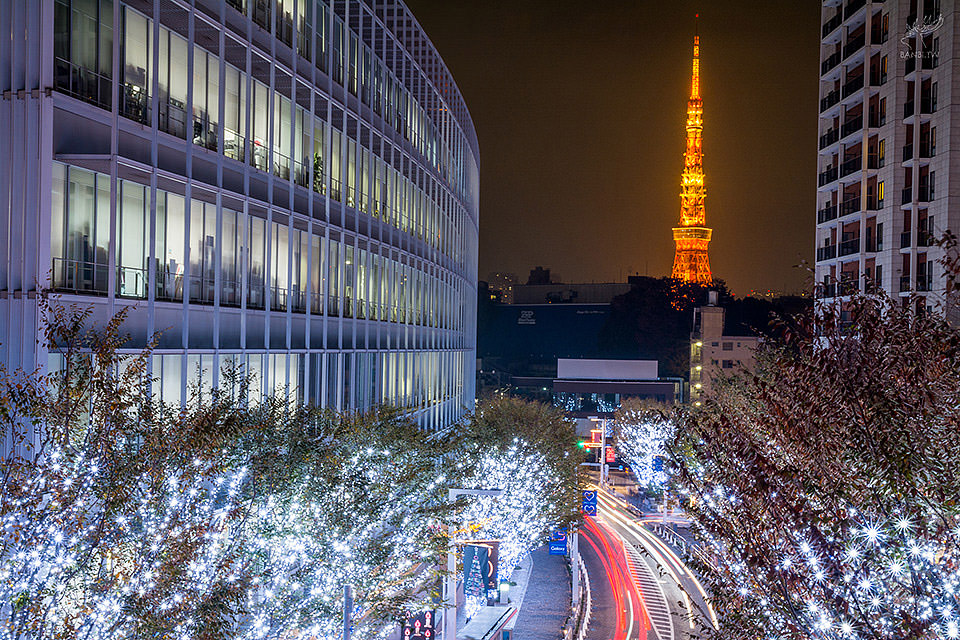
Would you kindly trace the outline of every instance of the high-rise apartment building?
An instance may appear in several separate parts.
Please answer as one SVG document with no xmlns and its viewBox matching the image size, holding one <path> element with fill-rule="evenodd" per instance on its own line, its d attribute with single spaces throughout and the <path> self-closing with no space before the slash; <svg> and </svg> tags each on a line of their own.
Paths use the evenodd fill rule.
<svg viewBox="0 0 960 640">
<path fill-rule="evenodd" d="M 919 295 L 918 307 L 932 309 L 942 300 L 946 285 L 943 269 L 937 262 L 943 251 L 933 241 L 947 229 L 960 230 L 960 191 L 960 145 L 951 134 L 951 123 L 960 112 L 955 97 L 960 86 L 960 59 L 957 55 L 958 13 L 954 3 L 935 0 L 827 0 L 822 3 L 816 243 L 816 275 L 819 297 L 833 299 L 859 292 L 882 291 L 905 302 L 913 292 Z"/>
<path fill-rule="evenodd" d="M 92 306 L 97 322 L 129 307 L 130 350 L 142 349 L 155 332 L 162 332 L 153 360 L 154 391 L 165 400 L 180 402 L 194 380 L 217 386 L 221 366 L 238 362 L 256 379 L 256 393 L 290 393 L 293 399 L 341 409 L 360 409 L 384 402 L 408 408 L 426 428 L 448 423 L 474 404 L 479 148 L 470 115 L 450 72 L 402 0 L 10 0 L 0 7 L 0 203 L 0 360 L 10 368 L 57 367 L 59 359 L 38 342 L 37 292 L 50 291 L 66 302 Z"/>
</svg>

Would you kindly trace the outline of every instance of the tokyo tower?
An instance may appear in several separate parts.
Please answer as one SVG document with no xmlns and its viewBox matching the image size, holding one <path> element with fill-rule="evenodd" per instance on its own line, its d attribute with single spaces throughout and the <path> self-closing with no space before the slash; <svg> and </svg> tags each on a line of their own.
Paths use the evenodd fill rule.
<svg viewBox="0 0 960 640">
<path fill-rule="evenodd" d="M 709 284 L 713 281 L 708 258 L 708 247 L 712 234 L 712 229 L 705 226 L 705 188 L 702 158 L 703 109 L 699 89 L 699 36 L 695 35 L 694 42 L 691 94 L 688 102 L 686 128 L 686 146 L 680 193 L 681 205 L 679 226 L 672 229 L 676 248 L 672 272 L 672 278 L 700 284 Z"/>
</svg>

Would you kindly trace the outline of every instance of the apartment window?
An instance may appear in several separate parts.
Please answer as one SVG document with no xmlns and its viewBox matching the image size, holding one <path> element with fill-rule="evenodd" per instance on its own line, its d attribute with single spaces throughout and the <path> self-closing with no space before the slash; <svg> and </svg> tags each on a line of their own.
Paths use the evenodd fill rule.
<svg viewBox="0 0 960 640">
<path fill-rule="evenodd" d="M 123 45 L 122 64 L 124 83 L 121 95 L 121 112 L 124 116 L 144 124 L 150 125 L 150 71 L 152 67 L 153 21 L 145 17 L 128 7 L 124 7 L 123 20 Z"/>
<path fill-rule="evenodd" d="M 219 61 L 217 57 L 210 54 L 198 46 L 194 46 L 193 75 L 193 102 L 192 106 L 193 120 L 192 140 L 195 145 L 202 146 L 212 150 L 218 150 L 217 136 L 219 112 Z"/>
<path fill-rule="evenodd" d="M 57 0 L 54 6 L 54 26 L 55 84 L 58 89 L 106 109 L 111 109 L 113 30 L 113 0 Z"/>
<path fill-rule="evenodd" d="M 157 261 L 156 277 L 157 299 L 168 300 L 183 300 L 183 278 L 185 274 L 185 202 L 182 196 L 158 191 L 157 196 L 155 257 Z"/>
<path fill-rule="evenodd" d="M 883 208 L 885 196 L 884 181 L 879 181 L 877 184 L 877 208 L 879 209 Z"/>
<path fill-rule="evenodd" d="M 271 309 L 286 310 L 287 306 L 287 293 L 289 285 L 289 230 L 287 225 L 274 222 L 272 226 L 271 253 Z"/>
<path fill-rule="evenodd" d="M 884 242 L 883 231 L 883 223 L 879 221 L 876 225 L 876 251 L 882 251 Z"/>
<path fill-rule="evenodd" d="M 149 193 L 146 187 L 127 181 L 120 181 L 120 210 L 117 219 L 117 239 L 116 243 L 117 259 L 117 295 L 128 297 L 146 298 L 148 273 L 147 262 L 149 252 L 147 235 L 148 231 L 147 205 L 149 201 Z"/>
<path fill-rule="evenodd" d="M 247 307 L 260 309 L 264 308 L 265 299 L 264 292 L 266 281 L 266 220 L 255 216 L 250 216 L 248 224 L 249 263 L 247 269 Z"/>
<path fill-rule="evenodd" d="M 190 218 L 190 269 L 189 278 L 190 284 L 189 291 L 191 300 L 207 303 L 214 303 L 215 281 L 215 266 L 217 258 L 216 205 L 192 199 Z"/>
<path fill-rule="evenodd" d="M 245 158 L 244 149 L 244 141 L 246 134 L 246 76 L 236 68 L 226 64 L 224 82 L 224 154 L 229 157 L 243 162 Z"/>
<path fill-rule="evenodd" d="M 731 342 L 723 342 L 722 350 L 727 351 L 733 350 L 733 343 Z"/>
<path fill-rule="evenodd" d="M 733 361 L 731 360 L 723 360 L 722 363 L 722 368 L 725 369 L 729 369 L 733 368 Z"/>
<path fill-rule="evenodd" d="M 221 272 L 220 291 L 220 304 L 224 306 L 239 306 L 241 301 L 241 285 L 242 281 L 241 258 L 243 248 L 242 241 L 243 230 L 241 214 L 233 210 L 223 207 L 221 215 L 221 245 L 220 268 Z"/>
<path fill-rule="evenodd" d="M 159 56 L 159 125 L 161 130 L 186 140 L 187 92 L 189 74 L 188 63 L 188 45 L 186 39 L 165 29 L 161 29 L 158 46 Z"/>
<path fill-rule="evenodd" d="M 883 280 L 882 275 L 882 265 L 875 265 L 875 272 L 874 281 L 877 288 L 879 289 L 882 285 Z"/>
<path fill-rule="evenodd" d="M 108 289 L 108 274 L 110 227 L 110 181 L 108 176 L 98 176 L 92 172 L 55 163 L 53 171 L 51 238 L 51 252 L 53 272 L 53 286 L 58 289 L 106 294 Z"/>
</svg>

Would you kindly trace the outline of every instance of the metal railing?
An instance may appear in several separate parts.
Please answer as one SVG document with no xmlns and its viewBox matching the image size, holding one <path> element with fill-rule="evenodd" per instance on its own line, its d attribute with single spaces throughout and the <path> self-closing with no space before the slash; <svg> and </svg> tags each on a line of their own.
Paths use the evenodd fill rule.
<svg viewBox="0 0 960 640">
<path fill-rule="evenodd" d="M 822 172 L 818 176 L 818 182 L 819 186 L 823 186 L 838 179 L 838 169 L 835 167 L 831 167 Z"/>
<path fill-rule="evenodd" d="M 840 243 L 838 252 L 841 257 L 853 254 L 859 252 L 860 244 L 860 237 L 849 239 Z"/>
<path fill-rule="evenodd" d="M 55 290 L 60 291 L 106 295 L 108 291 L 108 265 L 70 259 L 54 258 L 52 262 L 52 286 Z"/>
<path fill-rule="evenodd" d="M 861 197 L 858 195 L 844 200 L 841 205 L 841 216 L 860 211 L 861 205 Z"/>
<path fill-rule="evenodd" d="M 827 73 L 836 67 L 842 60 L 842 54 L 838 51 L 833 54 L 823 61 L 821 68 L 821 76 Z"/>
<path fill-rule="evenodd" d="M 862 169 L 862 156 L 857 156 L 857 157 L 846 159 L 840 166 L 840 177 L 844 177 L 854 172 Z"/>
<path fill-rule="evenodd" d="M 822 38 L 824 38 L 831 33 L 841 24 L 843 20 L 842 16 L 842 12 L 838 11 L 836 15 L 823 24 L 822 29 Z"/>
<path fill-rule="evenodd" d="M 821 113 L 840 102 L 840 93 L 839 89 L 834 89 L 828 93 L 825 97 L 821 99 L 820 106 Z"/>
<path fill-rule="evenodd" d="M 817 218 L 819 224 L 832 220 L 838 217 L 838 207 L 833 204 L 829 204 L 818 211 Z"/>
<path fill-rule="evenodd" d="M 864 77 L 862 74 L 850 80 L 842 86 L 842 97 L 845 98 L 864 87 Z"/>
<path fill-rule="evenodd" d="M 841 137 L 845 137 L 853 133 L 861 130 L 863 126 L 863 117 L 862 114 L 846 120 L 841 128 Z"/>
<path fill-rule="evenodd" d="M 823 261 L 835 258 L 836 256 L 837 244 L 820 247 L 817 250 L 817 261 Z"/>
<path fill-rule="evenodd" d="M 865 43 L 865 31 L 847 43 L 843 48 L 843 58 L 846 59 L 864 47 Z"/>
</svg>

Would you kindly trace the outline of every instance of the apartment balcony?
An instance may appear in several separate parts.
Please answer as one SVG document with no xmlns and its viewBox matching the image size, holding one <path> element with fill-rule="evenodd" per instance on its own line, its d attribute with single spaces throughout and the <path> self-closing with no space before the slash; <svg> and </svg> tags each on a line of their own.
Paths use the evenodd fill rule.
<svg viewBox="0 0 960 640">
<path fill-rule="evenodd" d="M 882 44 L 888 41 L 889 35 L 889 30 L 877 26 L 871 29 L 871 44 Z"/>
<path fill-rule="evenodd" d="M 860 252 L 860 239 L 857 237 L 841 242 L 839 246 L 838 255 L 841 257 Z"/>
<path fill-rule="evenodd" d="M 825 185 L 838 179 L 838 170 L 835 166 L 822 172 L 818 176 L 818 183 L 821 187 Z"/>
<path fill-rule="evenodd" d="M 838 218 L 838 206 L 830 204 L 819 210 L 818 209 L 817 217 L 818 225 L 832 220 Z"/>
<path fill-rule="evenodd" d="M 824 133 L 820 138 L 820 142 L 819 147 L 821 150 L 834 143 L 838 141 L 840 137 L 840 132 L 839 128 L 833 128 Z"/>
<path fill-rule="evenodd" d="M 843 48 L 843 58 L 846 59 L 864 47 L 865 43 L 865 31 L 847 43 Z"/>
<path fill-rule="evenodd" d="M 831 33 L 841 24 L 843 20 L 842 13 L 838 12 L 835 16 L 822 25 L 822 38 L 824 38 Z"/>
<path fill-rule="evenodd" d="M 837 244 L 820 247 L 817 250 L 817 260 L 818 262 L 832 259 L 836 258 L 837 252 Z"/>
<path fill-rule="evenodd" d="M 840 91 L 838 89 L 834 89 L 821 99 L 820 106 L 821 112 L 825 111 L 838 103 L 841 99 L 840 95 Z"/>
<path fill-rule="evenodd" d="M 841 126 L 841 138 L 844 138 L 849 135 L 863 129 L 863 116 L 860 115 L 849 119 Z"/>
<path fill-rule="evenodd" d="M 933 273 L 931 272 L 918 271 L 916 287 L 918 292 L 929 292 L 933 290 Z"/>
<path fill-rule="evenodd" d="M 868 169 L 874 169 L 872 170 L 883 168 L 885 165 L 885 156 L 881 156 L 875 153 L 869 153 L 868 156 Z"/>
<path fill-rule="evenodd" d="M 882 126 L 886 124 L 886 113 L 878 114 L 871 111 L 869 118 L 869 127 L 873 128 L 877 128 Z"/>
<path fill-rule="evenodd" d="M 908 274 L 900 277 L 899 292 L 909 292 L 911 289 L 911 278 Z"/>
<path fill-rule="evenodd" d="M 862 169 L 862 156 L 857 156 L 857 157 L 846 160 L 840 166 L 839 177 L 844 177 Z"/>
<path fill-rule="evenodd" d="M 842 97 L 847 98 L 852 94 L 862 89 L 864 85 L 864 75 L 860 75 L 852 79 L 842 86 Z"/>
<path fill-rule="evenodd" d="M 839 65 L 843 58 L 840 52 L 836 52 L 823 61 L 821 67 L 821 75 L 824 75 Z"/>
<path fill-rule="evenodd" d="M 924 159 L 933 158 L 936 154 L 936 149 L 935 145 L 925 142 L 921 141 L 919 155 L 920 158 Z"/>
<path fill-rule="evenodd" d="M 859 290 L 858 280 L 855 278 L 844 278 L 838 284 L 838 295 L 843 296 L 855 295 Z"/>
<path fill-rule="evenodd" d="M 918 199 L 919 202 L 930 202 L 934 200 L 934 190 L 930 185 L 921 184 L 920 187 Z"/>
<path fill-rule="evenodd" d="M 912 187 L 907 187 L 902 190 L 901 204 L 904 205 L 910 204 L 912 201 Z"/>
<path fill-rule="evenodd" d="M 918 247 L 927 247 L 934 246 L 937 241 L 935 236 L 932 232 L 922 228 L 918 230 Z"/>
<path fill-rule="evenodd" d="M 915 103 L 912 99 L 904 103 L 904 118 L 907 118 L 913 116 L 915 112 Z"/>
<path fill-rule="evenodd" d="M 879 252 L 883 250 L 883 242 L 876 238 L 868 238 L 868 240 L 865 244 L 865 252 L 870 253 L 875 253 Z"/>
<path fill-rule="evenodd" d="M 932 96 L 921 96 L 921 103 L 920 114 L 931 114 L 937 111 L 937 103 L 936 99 Z"/>
<path fill-rule="evenodd" d="M 912 240 L 912 235 L 910 230 L 905 230 L 900 235 L 900 249 L 910 248 Z"/>
<path fill-rule="evenodd" d="M 844 9 L 844 19 L 847 19 L 866 4 L 866 0 L 849 0 L 846 5 Z"/>
<path fill-rule="evenodd" d="M 881 86 L 886 83 L 887 79 L 887 74 L 873 71 L 871 71 L 870 78 L 870 86 L 877 87 Z"/>
<path fill-rule="evenodd" d="M 836 296 L 836 283 L 825 283 L 818 286 L 816 291 L 817 297 L 822 298 L 832 298 Z"/>
<path fill-rule="evenodd" d="M 844 200 L 841 205 L 840 214 L 842 216 L 848 215 L 857 212 L 861 210 L 861 198 L 858 194 L 857 196 Z"/>
</svg>

